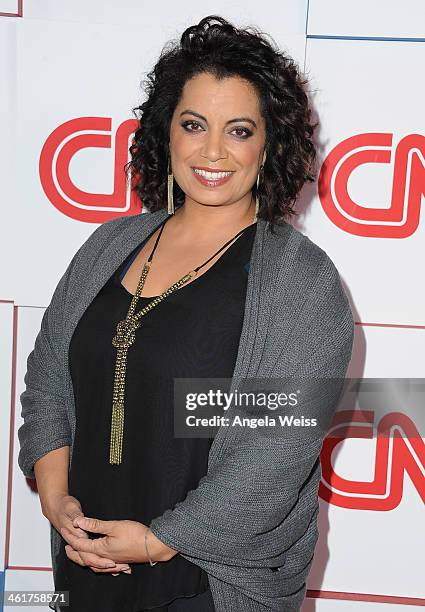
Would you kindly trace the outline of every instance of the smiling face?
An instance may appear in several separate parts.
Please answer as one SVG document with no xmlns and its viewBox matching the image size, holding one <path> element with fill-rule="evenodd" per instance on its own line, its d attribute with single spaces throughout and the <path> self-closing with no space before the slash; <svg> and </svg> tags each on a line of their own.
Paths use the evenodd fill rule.
<svg viewBox="0 0 425 612">
<path fill-rule="evenodd" d="M 176 181 L 186 195 L 185 203 L 194 202 L 206 205 L 227 205 L 235 203 L 246 203 L 248 207 L 252 200 L 251 189 L 255 185 L 260 167 L 265 160 L 265 122 L 260 113 L 258 97 L 253 87 L 247 82 L 238 77 L 231 77 L 220 80 L 208 73 L 202 73 L 187 81 L 184 87 L 182 96 L 173 114 L 170 131 L 171 168 Z"/>
</svg>

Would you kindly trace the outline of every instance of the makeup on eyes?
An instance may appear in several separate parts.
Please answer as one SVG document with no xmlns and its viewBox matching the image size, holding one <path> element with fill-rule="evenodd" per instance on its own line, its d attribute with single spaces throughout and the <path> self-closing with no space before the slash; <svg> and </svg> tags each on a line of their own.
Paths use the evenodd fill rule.
<svg viewBox="0 0 425 612">
<path fill-rule="evenodd" d="M 181 125 L 187 132 L 197 133 L 199 130 L 188 129 L 188 127 L 186 126 L 192 125 L 196 125 L 202 128 L 201 124 L 199 124 L 199 122 L 193 120 L 189 120 L 182 122 Z M 238 138 L 242 139 L 246 139 L 253 135 L 253 132 L 248 128 L 241 126 L 236 126 L 230 131 L 233 132 L 237 130 L 243 130 L 245 134 L 244 136 L 238 136 Z"/>
<path fill-rule="evenodd" d="M 256 123 L 252 118 L 248 117 L 238 117 L 227 121 L 226 125 L 233 123 L 243 122 L 247 122 L 252 124 L 254 128 L 258 128 Z M 202 120 L 206 123 L 207 123 L 207 119 L 203 116 L 198 113 L 194 112 L 196 111 L 186 110 L 180 113 L 180 117 L 185 114 L 189 114 L 194 116 Z"/>
</svg>

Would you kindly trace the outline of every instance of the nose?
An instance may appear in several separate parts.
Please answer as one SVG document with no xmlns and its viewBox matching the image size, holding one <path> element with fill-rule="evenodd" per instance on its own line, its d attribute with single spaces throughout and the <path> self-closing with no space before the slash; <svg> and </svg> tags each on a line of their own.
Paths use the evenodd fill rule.
<svg viewBox="0 0 425 612">
<path fill-rule="evenodd" d="M 214 162 L 220 159 L 223 159 L 227 157 L 223 135 L 220 130 L 209 129 L 206 134 L 202 149 L 202 156 L 208 159 L 209 161 Z"/>
</svg>

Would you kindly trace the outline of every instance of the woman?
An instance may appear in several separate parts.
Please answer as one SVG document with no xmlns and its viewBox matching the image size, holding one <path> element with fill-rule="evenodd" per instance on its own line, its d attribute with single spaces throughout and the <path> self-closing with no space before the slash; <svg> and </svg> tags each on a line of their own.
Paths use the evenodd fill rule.
<svg viewBox="0 0 425 612">
<path fill-rule="evenodd" d="M 308 101 L 296 65 L 255 31 L 237 29 L 222 18 L 211 15 L 184 32 L 179 43 L 162 54 L 147 82 L 147 99 L 140 107 L 140 124 L 130 151 L 133 184 L 149 214 L 121 217 L 100 225 L 77 252 L 57 287 L 28 360 L 22 404 L 19 464 L 25 476 L 36 477 L 43 513 L 51 522 L 52 558 L 56 591 L 70 591 L 69 610 L 110 612 L 215 610 L 224 611 L 300 610 L 317 537 L 318 485 L 320 478 L 319 452 L 342 385 L 329 377 L 344 377 L 352 353 L 353 316 L 334 265 L 325 252 L 285 221 L 304 182 L 314 180 L 312 165 L 315 157 Z M 304 410 L 324 420 L 314 432 L 259 433 L 255 428 L 219 426 L 214 436 L 174 436 L 173 383 L 177 378 L 230 378 L 234 394 L 239 380 L 296 377 Z M 300 385 L 299 376 L 320 378 L 320 394 Z"/>
</svg>

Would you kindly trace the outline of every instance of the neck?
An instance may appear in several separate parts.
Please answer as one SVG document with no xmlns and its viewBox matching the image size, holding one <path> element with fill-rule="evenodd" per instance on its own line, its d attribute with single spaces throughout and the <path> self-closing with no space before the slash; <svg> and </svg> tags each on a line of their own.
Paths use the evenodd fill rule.
<svg viewBox="0 0 425 612">
<path fill-rule="evenodd" d="M 191 236 L 196 235 L 202 238 L 202 236 L 220 235 L 225 236 L 229 234 L 236 233 L 254 222 L 255 206 L 255 202 L 252 197 L 250 199 L 227 205 L 205 205 L 192 201 L 187 198 L 184 204 L 176 210 L 173 216 L 174 227 L 183 235 L 186 233 Z"/>
</svg>

